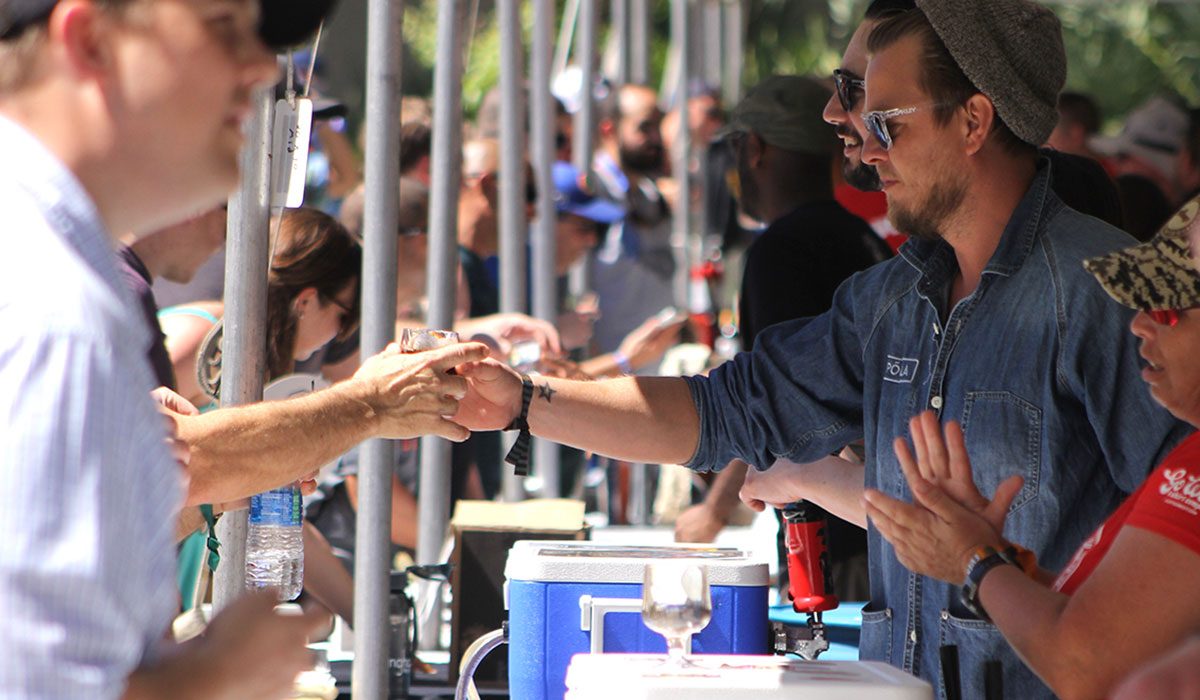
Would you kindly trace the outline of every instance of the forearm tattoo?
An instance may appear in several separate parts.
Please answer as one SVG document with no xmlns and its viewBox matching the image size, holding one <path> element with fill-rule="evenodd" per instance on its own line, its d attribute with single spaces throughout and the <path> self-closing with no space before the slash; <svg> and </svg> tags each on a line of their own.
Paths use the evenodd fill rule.
<svg viewBox="0 0 1200 700">
<path fill-rule="evenodd" d="M 538 397 L 545 399 L 548 403 L 552 403 L 552 397 L 556 392 L 548 383 L 537 385 L 538 393 Z"/>
</svg>

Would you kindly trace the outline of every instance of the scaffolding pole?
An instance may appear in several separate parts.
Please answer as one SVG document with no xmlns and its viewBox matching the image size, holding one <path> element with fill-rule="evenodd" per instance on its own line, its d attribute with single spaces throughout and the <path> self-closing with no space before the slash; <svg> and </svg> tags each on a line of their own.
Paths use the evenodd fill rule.
<svg viewBox="0 0 1200 700">
<path fill-rule="evenodd" d="M 457 209 L 462 163 L 462 125 L 461 102 L 463 62 L 462 33 L 467 3 L 456 0 L 439 0 L 437 24 L 437 59 L 434 71 L 434 123 L 432 131 L 428 269 L 427 292 L 429 308 L 427 322 L 430 328 L 451 328 L 454 319 L 457 266 Z M 450 443 L 440 437 L 426 436 L 421 443 L 419 518 L 417 558 L 419 564 L 438 564 L 449 521 L 451 481 L 450 462 Z M 440 620 L 436 613 L 425 620 L 420 630 L 422 648 L 438 648 Z M 437 595 L 437 588 L 427 589 L 430 595 Z"/>
<path fill-rule="evenodd" d="M 229 202 L 227 228 L 228 239 L 225 278 L 225 305 L 222 347 L 223 355 L 220 399 L 221 407 L 261 402 L 266 368 L 266 314 L 270 205 L 270 165 L 269 158 L 274 108 L 273 87 L 260 89 L 254 96 L 254 110 L 246 125 L 247 140 L 240 154 L 241 185 Z M 245 544 L 247 532 L 247 511 L 243 509 L 227 513 L 217 524 L 217 535 L 222 544 L 222 564 L 214 574 L 214 609 L 219 610 L 236 600 L 245 590 Z"/>
<path fill-rule="evenodd" d="M 529 308 L 527 302 L 527 258 L 528 236 L 526 216 L 526 183 L 524 117 L 523 103 L 524 75 L 522 56 L 522 30 L 520 14 L 520 0 L 498 0 L 496 8 L 500 40 L 500 87 L 501 93 L 500 136 L 499 219 L 500 311 L 507 313 L 526 313 Z M 506 501 L 514 502 L 525 499 L 523 479 L 505 465 L 502 472 L 502 493 Z M 504 433 L 506 450 L 515 439 L 515 433 Z"/>
<path fill-rule="evenodd" d="M 365 357 L 378 353 L 394 340 L 396 308 L 399 153 L 399 121 L 401 86 L 403 0 L 368 0 L 366 109 L 367 141 L 365 152 L 364 235 L 361 353 Z M 355 548 L 354 595 L 355 660 L 352 675 L 352 693 L 357 697 L 385 698 L 388 694 L 389 630 L 388 604 L 391 563 L 391 481 L 395 460 L 395 443 L 389 439 L 368 439 L 360 448 L 359 483 Z"/>
<path fill-rule="evenodd" d="M 532 266 L 532 310 L 535 317 L 552 323 L 556 322 L 559 309 L 555 232 L 556 222 L 555 191 L 552 169 L 555 158 L 555 108 L 550 92 L 550 65 L 554 36 L 554 0 L 534 0 L 534 23 L 530 57 L 531 152 L 538 193 L 537 218 L 533 225 Z M 561 495 L 559 445 L 541 438 L 534 441 L 534 465 L 543 482 L 542 496 L 553 498 Z"/>
</svg>

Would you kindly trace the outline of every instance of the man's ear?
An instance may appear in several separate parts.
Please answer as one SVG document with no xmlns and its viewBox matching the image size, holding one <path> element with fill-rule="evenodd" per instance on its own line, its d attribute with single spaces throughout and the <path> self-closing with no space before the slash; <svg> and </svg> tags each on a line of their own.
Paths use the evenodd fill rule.
<svg viewBox="0 0 1200 700">
<path fill-rule="evenodd" d="M 608 119 L 603 119 L 598 122 L 597 128 L 597 132 L 600 137 L 607 138 L 615 138 L 616 132 L 616 124 L 614 120 Z"/>
<path fill-rule="evenodd" d="M 115 66 L 115 58 L 113 54 L 114 20 L 94 3 L 77 0 L 66 0 L 58 3 L 51 14 L 47 28 L 51 43 L 60 46 L 71 68 L 78 77 L 101 78 Z"/>
<path fill-rule="evenodd" d="M 479 177 L 481 189 L 488 201 L 490 205 L 494 208 L 498 206 L 498 181 L 496 172 L 488 172 Z"/>
<path fill-rule="evenodd" d="M 994 105 L 991 100 L 981 93 L 977 93 L 966 101 L 961 109 L 964 116 L 962 131 L 967 155 L 975 155 L 981 149 L 992 131 L 997 118 Z"/>
<path fill-rule="evenodd" d="M 745 138 L 744 147 L 748 164 L 755 169 L 760 166 L 763 160 L 765 154 L 766 144 L 758 134 L 754 132 L 747 132 Z"/>
</svg>

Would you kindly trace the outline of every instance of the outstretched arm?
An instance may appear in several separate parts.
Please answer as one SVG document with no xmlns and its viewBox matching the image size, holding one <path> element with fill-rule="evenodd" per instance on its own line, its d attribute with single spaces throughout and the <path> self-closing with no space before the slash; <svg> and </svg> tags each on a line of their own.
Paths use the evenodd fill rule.
<svg viewBox="0 0 1200 700">
<path fill-rule="evenodd" d="M 190 448 L 188 504 L 230 501 L 298 480 L 369 437 L 409 438 L 433 433 L 459 442 L 467 437 L 467 431 L 444 417 L 455 412 L 458 398 L 467 390 L 464 378 L 447 373 L 457 365 L 487 356 L 486 345 L 467 343 L 416 354 L 402 354 L 390 349 L 368 360 L 351 379 L 306 396 L 223 409 L 198 416 L 175 415 L 179 436 Z"/>
<path fill-rule="evenodd" d="M 686 382 L 678 377 L 624 378 L 600 381 L 576 381 L 539 376 L 533 378 L 534 388 L 528 416 L 532 433 L 550 440 L 624 460 L 652 463 L 683 464 L 694 454 L 699 436 L 699 419 Z M 502 430 L 519 414 L 522 391 L 520 375 L 500 363 L 489 360 L 462 367 L 460 371 L 470 385 L 453 420 L 472 430 Z"/>
</svg>

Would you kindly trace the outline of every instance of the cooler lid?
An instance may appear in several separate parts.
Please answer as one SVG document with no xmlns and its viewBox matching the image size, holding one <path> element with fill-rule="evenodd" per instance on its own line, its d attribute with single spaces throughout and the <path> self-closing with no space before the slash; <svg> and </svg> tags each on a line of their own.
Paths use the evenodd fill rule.
<svg viewBox="0 0 1200 700">
<path fill-rule="evenodd" d="M 657 546 L 598 544 L 590 542 L 524 540 L 516 542 L 509 552 L 504 575 L 510 580 L 554 582 L 642 583 L 646 563 L 653 560 L 682 559 L 705 565 L 708 569 L 710 585 L 739 586 L 764 586 L 769 584 L 768 564 L 752 558 L 752 554 L 741 549 L 692 544 Z"/>
<path fill-rule="evenodd" d="M 681 670 L 664 667 L 665 656 L 661 654 L 577 654 L 573 656 L 566 677 L 566 700 L 584 700 L 618 697 L 628 700 L 651 698 L 655 700 L 733 700 L 737 698 L 759 700 L 819 697 L 825 700 L 931 700 L 933 696 L 930 684 L 883 663 L 854 661 L 810 661 L 774 656 L 693 655 L 688 658 L 695 665 Z"/>
</svg>

